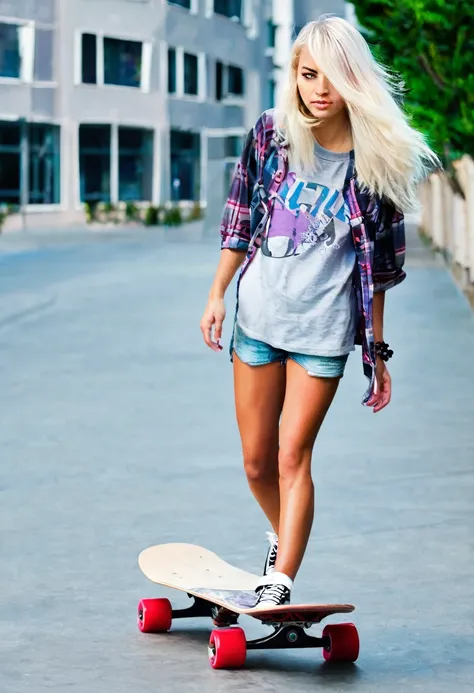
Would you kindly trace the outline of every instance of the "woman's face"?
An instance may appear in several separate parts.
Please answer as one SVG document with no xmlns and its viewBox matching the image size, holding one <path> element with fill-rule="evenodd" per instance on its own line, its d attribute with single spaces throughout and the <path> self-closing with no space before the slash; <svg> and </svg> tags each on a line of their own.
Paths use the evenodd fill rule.
<svg viewBox="0 0 474 693">
<path fill-rule="evenodd" d="M 335 116 L 345 109 L 345 102 L 323 73 L 319 71 L 318 67 L 311 56 L 307 46 L 303 46 L 300 54 L 297 72 L 297 85 L 301 98 L 309 112 L 320 120 L 327 120 Z"/>
</svg>

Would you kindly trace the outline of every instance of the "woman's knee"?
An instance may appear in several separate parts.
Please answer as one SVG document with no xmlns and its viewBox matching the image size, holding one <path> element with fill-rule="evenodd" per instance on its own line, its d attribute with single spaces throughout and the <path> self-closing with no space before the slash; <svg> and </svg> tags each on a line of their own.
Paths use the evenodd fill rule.
<svg viewBox="0 0 474 693">
<path fill-rule="evenodd" d="M 307 475 L 311 476 L 311 457 L 312 451 L 295 445 L 281 445 L 278 457 L 278 466 L 280 478 L 291 482 L 302 475 Z"/>
<path fill-rule="evenodd" d="M 252 482 L 271 483 L 278 479 L 278 464 L 277 453 L 274 451 L 257 451 L 244 451 L 244 468 L 248 481 Z"/>
</svg>

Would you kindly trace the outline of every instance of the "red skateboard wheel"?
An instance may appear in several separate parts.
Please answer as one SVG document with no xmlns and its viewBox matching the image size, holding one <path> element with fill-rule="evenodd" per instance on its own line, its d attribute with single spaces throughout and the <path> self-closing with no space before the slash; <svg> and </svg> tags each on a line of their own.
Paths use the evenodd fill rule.
<svg viewBox="0 0 474 693">
<path fill-rule="evenodd" d="M 138 605 L 138 626 L 142 633 L 151 633 L 166 632 L 170 629 L 172 621 L 172 608 L 169 599 L 159 598 L 161 599 L 142 599 Z"/>
<path fill-rule="evenodd" d="M 235 627 L 217 630 L 211 632 L 208 651 L 210 663 L 214 669 L 241 668 L 245 665 L 247 647 L 245 633 L 241 628 Z"/>
<path fill-rule="evenodd" d="M 359 656 L 360 644 L 358 633 L 355 625 L 351 623 L 335 624 L 326 625 L 323 631 L 322 638 L 329 638 L 329 644 L 323 648 L 323 656 L 326 661 L 338 661 L 355 662 Z"/>
</svg>

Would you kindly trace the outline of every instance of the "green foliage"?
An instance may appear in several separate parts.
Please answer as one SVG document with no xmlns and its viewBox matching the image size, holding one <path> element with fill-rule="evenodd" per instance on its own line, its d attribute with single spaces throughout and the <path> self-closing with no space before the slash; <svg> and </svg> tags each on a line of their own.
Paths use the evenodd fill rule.
<svg viewBox="0 0 474 693">
<path fill-rule="evenodd" d="M 168 226 L 177 226 L 181 225 L 182 221 L 182 216 L 181 209 L 176 206 L 170 208 L 166 210 L 164 217 L 164 224 Z"/>
<path fill-rule="evenodd" d="M 98 206 L 97 202 L 84 202 L 84 211 L 87 223 L 91 223 L 97 220 L 97 210 Z"/>
<path fill-rule="evenodd" d="M 359 21 L 377 57 L 388 67 L 401 75 L 405 83 L 404 106 L 414 125 L 426 134 L 431 145 L 447 163 L 465 153 L 474 156 L 474 33 L 474 3 L 470 0 L 353 0 Z"/>
<path fill-rule="evenodd" d="M 144 223 L 147 226 L 155 226 L 159 224 L 159 208 L 152 205 L 150 205 L 147 209 L 145 214 Z"/>
<path fill-rule="evenodd" d="M 102 203 L 102 210 L 106 216 L 108 216 L 115 212 L 116 209 L 114 204 L 109 201 Z"/>
<path fill-rule="evenodd" d="M 140 214 L 139 209 L 135 203 L 131 202 L 127 202 L 126 204 L 125 211 L 125 216 L 127 221 L 134 221 L 139 219 L 140 218 Z"/>
</svg>

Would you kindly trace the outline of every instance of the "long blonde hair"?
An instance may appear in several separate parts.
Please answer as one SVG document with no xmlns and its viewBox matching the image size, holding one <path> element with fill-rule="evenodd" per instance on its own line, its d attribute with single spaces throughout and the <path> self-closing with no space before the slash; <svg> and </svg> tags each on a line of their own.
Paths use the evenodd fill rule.
<svg viewBox="0 0 474 693">
<path fill-rule="evenodd" d="M 297 83 L 299 58 L 303 46 L 307 46 L 315 62 L 345 101 L 352 130 L 357 178 L 360 185 L 375 195 L 388 198 L 401 212 L 419 209 L 416 185 L 432 168 L 440 165 L 436 155 L 427 144 L 423 135 L 411 126 L 408 118 L 397 103 L 396 98 L 401 92 L 401 82 L 374 59 L 367 43 L 358 30 L 345 20 L 336 16 L 323 15 L 317 20 L 305 25 L 294 42 L 288 73 L 287 83 L 276 111 L 278 128 L 287 141 L 295 160 L 306 172 L 314 167 L 314 138 L 311 130 L 322 122 L 306 109 L 299 94 Z"/>
</svg>

